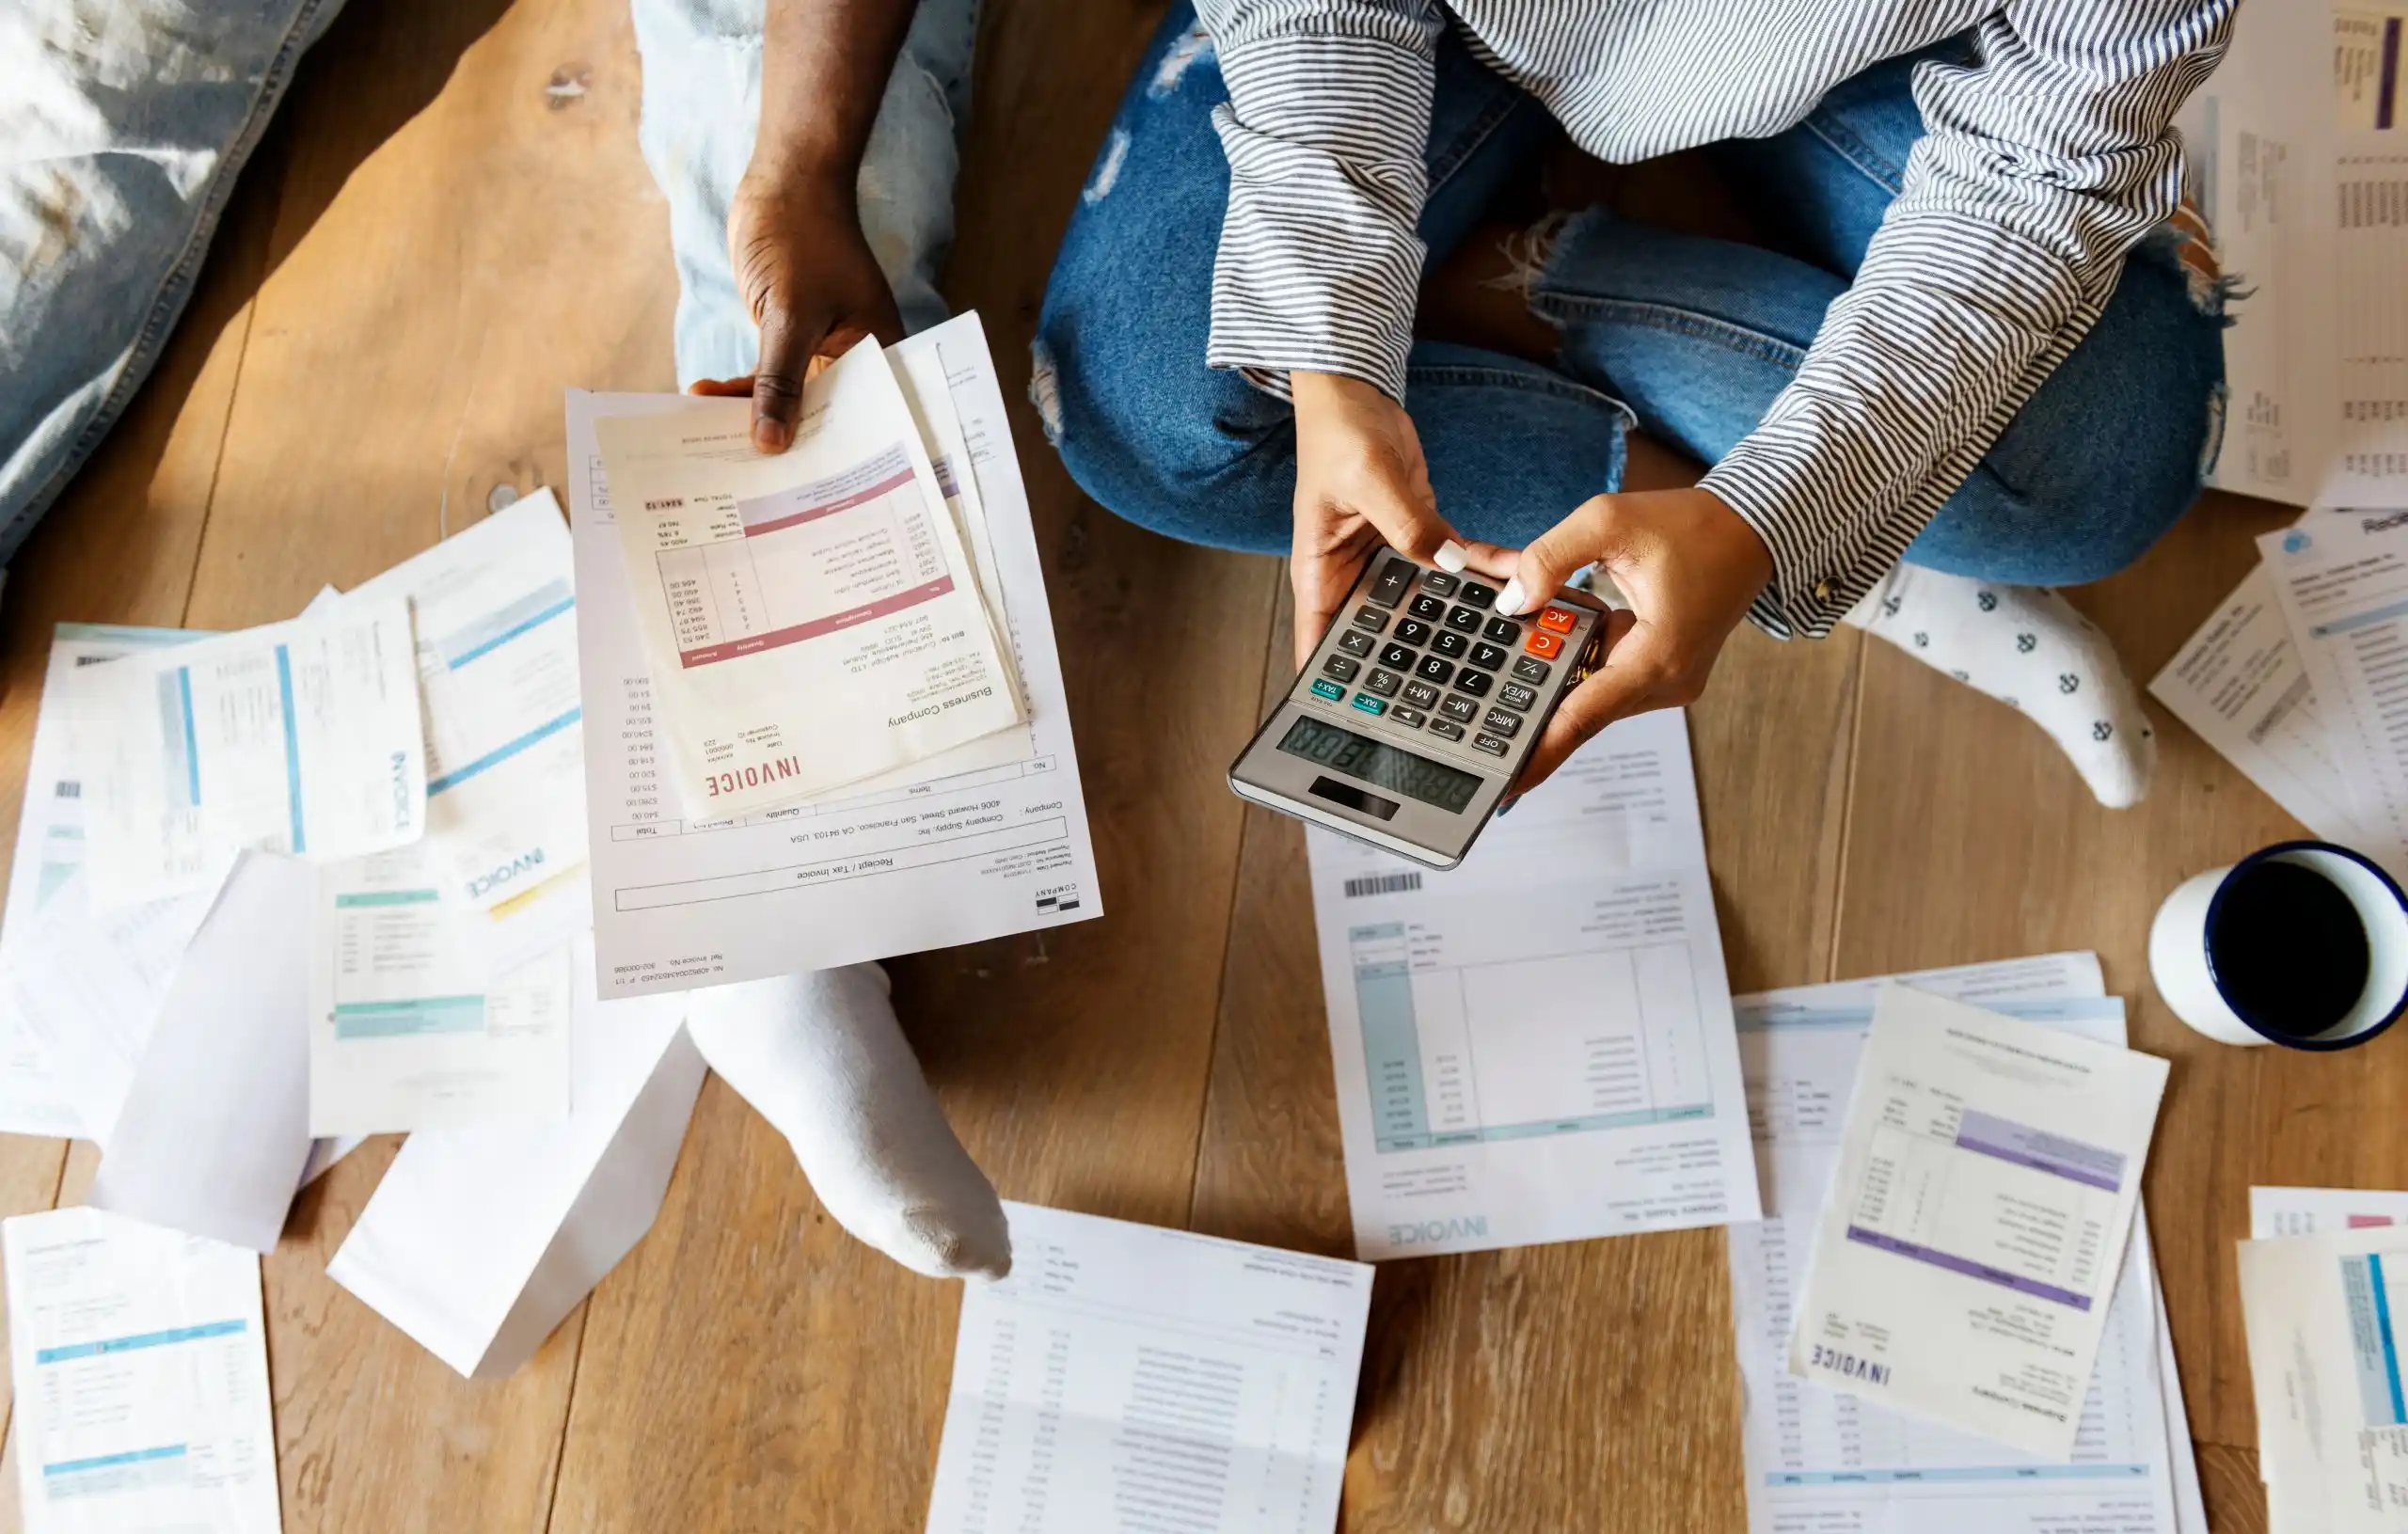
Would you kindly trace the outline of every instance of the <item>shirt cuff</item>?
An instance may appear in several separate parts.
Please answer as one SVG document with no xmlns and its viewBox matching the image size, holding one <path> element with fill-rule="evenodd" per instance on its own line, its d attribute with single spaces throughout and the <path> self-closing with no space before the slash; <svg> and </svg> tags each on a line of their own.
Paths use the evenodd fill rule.
<svg viewBox="0 0 2408 1534">
<path fill-rule="evenodd" d="M 1751 437 L 1743 440 L 1699 482 L 1743 518 L 1765 542 L 1773 564 L 1773 575 L 1747 614 L 1758 627 L 1776 638 L 1822 638 L 1898 563 L 1921 522 L 1903 508 L 1891 521 L 1863 527 L 1847 517 L 1811 449 Z"/>
</svg>

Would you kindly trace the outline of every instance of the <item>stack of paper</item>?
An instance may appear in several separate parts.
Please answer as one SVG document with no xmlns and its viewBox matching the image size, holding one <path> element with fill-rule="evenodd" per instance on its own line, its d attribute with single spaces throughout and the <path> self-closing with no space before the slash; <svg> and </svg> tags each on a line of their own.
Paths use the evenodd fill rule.
<svg viewBox="0 0 2408 1534">
<path fill-rule="evenodd" d="M 1184 1530 L 1198 1534 L 1323 1534 L 1334 1529 L 1367 1323 L 1372 1270 L 1363 1265 L 1011 1202 L 1014 1269 L 1007 1280 L 966 1289 L 927 1526 L 929 1534 L 1085 1534 L 1103 1529 Z"/>
<path fill-rule="evenodd" d="M 1044 579 L 995 369 L 974 313 L 905 340 L 874 370 L 875 354 L 850 356 L 814 394 L 875 428 L 863 442 L 823 441 L 831 416 L 783 459 L 750 459 L 740 402 L 573 392 L 568 399 L 571 517 L 577 546 L 596 950 L 605 998 L 673 991 L 968 942 L 1097 917 L 1102 909 Z M 718 542 L 630 551 L 622 510 L 635 499 L 604 472 L 604 429 L 624 430 L 647 453 L 639 477 L 695 470 L 733 499 L 717 522 L 681 526 Z M 838 700 L 822 691 L 758 694 L 747 675 L 823 665 L 830 646 L 861 663 L 864 677 L 919 697 L 879 718 L 838 755 Z M 691 779 L 680 763 L 719 736 L 689 731 L 696 709 L 727 702 L 791 748 L 770 777 L 706 758 Z M 909 487 L 889 472 L 858 487 L 877 504 L 824 486 L 801 499 L 745 476 L 822 475 L 837 451 L 896 454 L 911 467 Z M 801 785 L 861 770 L 876 771 L 819 798 L 795 799 Z M 940 726 L 967 742 L 911 761 Z M 634 513 L 657 536 L 683 506 Z M 935 516 L 926 505 L 922 464 L 944 493 Z M 743 509 L 759 497 L 780 508 L 824 505 L 821 514 Z M 995 729 L 1016 691 L 1022 722 Z M 893 585 L 943 564 L 943 575 L 916 585 Z M 952 718 L 990 720 L 974 738 Z M 840 597 L 876 590 L 889 594 L 842 607 Z M 713 583 L 691 585 L 695 559 Z M 911 408 L 896 425 L 895 395 Z"/>
<path fill-rule="evenodd" d="M 2240 1281 L 2257 1408 L 2260 1474 L 2266 1484 L 2270 1534 L 2398 1534 L 2408 1529 L 2408 1392 L 2403 1392 L 2401 1352 L 2408 1343 L 2400 1311 L 2408 1302 L 2408 1194 L 2315 1189 L 2252 1188 L 2252 1240 L 2240 1243 Z"/>
<path fill-rule="evenodd" d="M 2364 853 L 2400 877 L 2408 877 L 2408 703 L 2386 684 L 2393 658 L 2408 634 L 2408 512 L 2310 511 L 2293 526 L 2260 538 L 2261 563 L 2192 637 L 2150 685 L 2151 693 L 2317 835 Z"/>
<path fill-rule="evenodd" d="M 2113 1526 L 2138 1534 L 2205 1534 L 2206 1522 L 2172 1347 L 2144 1224 L 2135 1218 L 2118 1277 L 2103 1278 L 2110 1295 L 2067 1448 L 2036 1454 L 1947 1425 L 1909 1408 L 1903 1372 L 1858 1394 L 1825 1371 L 1792 1372 L 1791 1347 L 1798 1313 L 1811 1304 L 1810 1248 L 1828 1207 L 1883 980 L 1861 980 L 1739 997 L 1740 1046 L 1766 1201 L 1766 1219 L 1730 1230 L 1735 1326 L 1746 1401 L 1743 1438 L 1751 1530 L 1840 1527 L 1907 1534 L 1947 1524 L 1972 1534 L 2041 1527 Z M 1944 998 L 2104 1045 L 2122 1041 L 2123 1004 L 2106 996 L 2095 956 L 2071 954 L 1890 977 L 1929 998 Z M 1962 1321 L 2014 1336 L 2022 1329 L 2001 1324 L 2053 1303 L 1969 1283 Z M 1981 1202 L 1974 1187 L 1953 1184 L 1932 1207 L 1967 1221 L 2020 1206 Z M 2009 1240 L 2029 1261 L 2042 1242 L 2038 1210 L 2020 1210 Z"/>
<path fill-rule="evenodd" d="M 1759 1205 L 1726 976 L 1706 865 L 1684 714 L 1661 710 L 1615 724 L 1489 830 L 1459 868 L 1437 874 L 1331 832 L 1308 831 L 1313 893 L 1357 1255 L 1367 1259 L 1486 1249 L 1756 1219 Z"/>
<path fill-rule="evenodd" d="M 2187 104 L 2181 119 L 2194 198 L 2212 225 L 2222 266 L 2240 289 L 2225 344 L 2229 393 L 2214 484 L 2300 505 L 2408 506 L 2408 139 L 2401 109 L 2401 35 L 2408 9 L 2397 0 L 2311 0 L 2306 5 L 2241 6 L 2223 63 Z"/>
</svg>

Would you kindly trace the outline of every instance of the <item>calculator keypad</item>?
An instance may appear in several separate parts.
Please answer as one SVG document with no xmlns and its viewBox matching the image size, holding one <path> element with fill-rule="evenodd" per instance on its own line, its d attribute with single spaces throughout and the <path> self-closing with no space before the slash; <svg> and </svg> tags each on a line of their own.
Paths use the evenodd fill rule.
<svg viewBox="0 0 2408 1534">
<path fill-rule="evenodd" d="M 1391 559 L 1364 589 L 1362 601 L 1309 686 L 1316 696 L 1334 704 L 1350 700 L 1353 709 L 1451 741 L 1468 743 L 1491 756 L 1507 756 L 1544 693 L 1578 615 L 1556 606 L 1520 622 L 1493 612 L 1497 591 L 1475 580 Z"/>
</svg>

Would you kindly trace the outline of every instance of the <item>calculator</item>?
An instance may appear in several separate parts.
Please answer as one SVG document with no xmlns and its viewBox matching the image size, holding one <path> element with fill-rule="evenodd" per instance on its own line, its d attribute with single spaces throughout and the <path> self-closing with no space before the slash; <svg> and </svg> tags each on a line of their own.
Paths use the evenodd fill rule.
<svg viewBox="0 0 2408 1534">
<path fill-rule="evenodd" d="M 1278 706 L 1230 768 L 1229 784 L 1239 796 L 1441 870 L 1457 866 L 1516 777 L 1556 704 L 1591 663 L 1608 609 L 1583 593 L 1565 591 L 1535 613 L 1513 619 L 1496 612 L 1497 589 L 1473 577 L 1422 567 L 1385 551 L 1369 561 L 1336 620 Z"/>
</svg>

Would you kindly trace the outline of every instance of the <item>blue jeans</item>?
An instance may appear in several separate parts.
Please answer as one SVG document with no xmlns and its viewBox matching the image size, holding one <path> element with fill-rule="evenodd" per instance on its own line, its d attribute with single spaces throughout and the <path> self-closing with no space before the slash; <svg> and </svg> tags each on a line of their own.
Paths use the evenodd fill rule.
<svg viewBox="0 0 2408 1534">
<path fill-rule="evenodd" d="M 341 0 L 158 0 L 96 26 L 92 8 L 61 0 L 24 0 L 0 11 L 0 51 L 8 79 L 0 93 L 0 563 L 2 567 L 115 421 L 150 371 L 184 306 L 226 198 L 305 51 L 340 8 Z M 724 233 L 728 201 L 750 154 L 757 118 L 763 0 L 631 0 L 645 71 L 641 143 L 667 200 L 682 292 L 675 323 L 679 381 L 750 372 L 758 339 L 736 288 Z M 933 283 L 951 236 L 958 123 L 966 116 L 977 0 L 924 0 L 889 84 L 860 177 L 863 229 L 913 329 L 945 317 Z"/>
<path fill-rule="evenodd" d="M 1853 277 L 1923 128 L 1909 85 L 1917 55 L 1880 63 L 1832 91 L 1803 124 L 1772 137 L 1716 147 L 1734 185 L 1795 254 L 1654 229 L 1592 209 L 1563 225 L 1529 287 L 1529 305 L 1560 337 L 1552 367 L 1470 346 L 1418 340 L 1409 356 L 1407 401 L 1443 514 L 1468 535 L 1518 547 L 1622 477 L 1625 434 L 1634 427 L 1710 465 L 1752 429 L 1797 370 L 1829 306 Z M 1227 166 L 1209 114 L 1228 94 L 1190 6 L 1174 4 L 1127 93 L 1056 261 L 1040 319 L 1031 391 L 1066 467 L 1090 496 L 1124 517 L 1182 540 L 1253 552 L 1289 549 L 1295 473 L 1292 415 L 1287 403 L 1204 363 L 1212 264 L 1227 198 Z M 2038 391 L 1907 552 L 1910 561 L 2013 584 L 2070 584 L 2099 578 L 2137 559 L 2191 503 L 2220 440 L 2223 403 L 2222 287 L 2185 272 L 2169 230 L 2132 258 L 2100 322 Z M 1450 31 L 1441 38 L 1427 158 L 1431 191 L 1418 228 L 1434 265 L 1476 228 L 1558 130 L 1540 103 L 1483 65 Z"/>
</svg>

